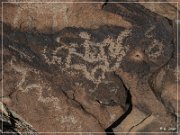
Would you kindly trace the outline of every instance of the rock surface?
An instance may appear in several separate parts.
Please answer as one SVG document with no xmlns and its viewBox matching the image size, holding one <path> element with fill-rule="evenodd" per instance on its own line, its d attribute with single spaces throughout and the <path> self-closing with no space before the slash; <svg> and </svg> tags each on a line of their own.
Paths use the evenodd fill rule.
<svg viewBox="0 0 180 135">
<path fill-rule="evenodd" d="M 31 131 L 35 134 L 42 132 L 64 134 L 68 132 L 72 134 L 107 134 L 130 133 L 139 134 L 139 132 L 167 132 L 168 135 L 177 132 L 178 107 L 179 99 L 177 83 L 178 83 L 177 76 L 179 73 L 177 66 L 177 35 L 176 6 L 168 3 L 161 4 L 143 3 L 112 3 L 111 0 L 107 2 L 103 1 L 99 3 L 55 3 L 3 3 L 3 21 L 1 21 L 3 33 L 1 40 L 3 39 L 3 48 L 1 48 L 3 79 L 1 75 L 2 100 L 1 104 L 7 108 L 8 112 L 1 109 L 2 116 L 6 116 L 8 122 L 10 117 L 16 118 L 16 114 L 22 117 L 19 121 L 23 125 L 19 128 L 10 122 L 11 128 L 4 124 L 3 129 L 9 128 L 7 131 L 19 133 L 24 131 L 24 126 L 31 127 L 25 130 L 26 132 Z M 169 13 L 165 13 L 164 9 L 168 9 Z M 2 117 L 1 122 L 5 123 Z"/>
</svg>

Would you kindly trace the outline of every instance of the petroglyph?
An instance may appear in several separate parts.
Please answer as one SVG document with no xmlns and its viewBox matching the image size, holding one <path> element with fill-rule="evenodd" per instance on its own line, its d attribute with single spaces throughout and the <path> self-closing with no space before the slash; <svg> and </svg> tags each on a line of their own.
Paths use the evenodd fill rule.
<svg viewBox="0 0 180 135">
<path fill-rule="evenodd" d="M 127 37 L 131 32 L 131 30 L 126 30 L 121 32 L 117 38 L 118 39 L 114 39 L 109 36 L 106 38 L 101 42 L 96 43 L 92 40 L 91 35 L 90 33 L 86 32 L 80 32 L 79 35 L 80 38 L 84 39 L 84 43 L 80 44 L 75 43 L 65 44 L 61 41 L 61 37 L 58 37 L 54 40 L 61 45 L 56 48 L 56 49 L 52 51 L 52 56 L 50 59 L 48 56 L 47 50 L 47 46 L 45 46 L 43 51 L 42 54 L 43 55 L 46 62 L 46 63 L 51 64 L 58 64 L 62 70 L 68 69 L 73 70 L 81 71 L 86 78 L 87 79 L 92 81 L 97 84 L 101 82 L 105 77 L 105 73 L 108 72 L 113 71 L 119 67 L 123 57 L 125 56 L 127 51 L 129 50 L 129 46 L 123 46 L 122 41 L 123 43 L 123 39 Z M 97 78 L 96 76 L 96 72 L 101 71 L 98 76 Z"/>
<path fill-rule="evenodd" d="M 149 58 L 154 59 L 156 59 L 163 54 L 164 48 L 164 47 L 163 43 L 155 39 L 154 38 L 152 45 L 148 47 L 148 49 L 146 51 L 149 57 Z"/>
</svg>

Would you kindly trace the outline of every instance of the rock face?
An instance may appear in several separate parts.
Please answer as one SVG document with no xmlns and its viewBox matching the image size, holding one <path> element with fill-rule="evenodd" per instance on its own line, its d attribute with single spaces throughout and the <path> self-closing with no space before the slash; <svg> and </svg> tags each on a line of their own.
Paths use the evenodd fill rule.
<svg viewBox="0 0 180 135">
<path fill-rule="evenodd" d="M 32 126 L 30 125 L 25 121 L 21 117 L 11 110 L 9 110 L 6 106 L 1 103 L 1 113 L 0 117 L 1 121 L 1 125 L 3 125 L 3 127 L 1 127 L 1 135 L 3 131 L 4 132 L 8 132 L 10 134 L 20 135 L 22 131 L 23 132 L 29 132 L 33 135 L 38 135 L 38 133 L 34 130 Z"/>
<path fill-rule="evenodd" d="M 167 3 L 156 7 L 156 10 L 152 10 L 153 4 L 143 3 L 110 3 L 115 1 L 108 1 L 110 2 L 91 3 L 3 3 L 3 15 L 1 40 L 3 41 L 1 51 L 2 57 L 1 61 L 2 65 L 1 69 L 3 73 L 1 80 L 2 89 L 1 104 L 7 109 L 1 109 L 3 127 L 0 132 L 16 132 L 16 134 L 29 134 L 26 132 L 54 134 L 55 133 L 64 134 L 68 132 L 72 134 L 109 134 L 128 133 L 151 132 L 161 132 L 165 134 L 174 134 L 178 131 L 177 127 L 178 111 L 178 104 L 179 100 L 178 96 L 177 77 L 178 70 L 177 65 L 177 44 L 176 21 L 174 21 L 176 14 L 175 7 Z M 170 10 L 169 14 L 164 14 L 163 7 Z"/>
</svg>

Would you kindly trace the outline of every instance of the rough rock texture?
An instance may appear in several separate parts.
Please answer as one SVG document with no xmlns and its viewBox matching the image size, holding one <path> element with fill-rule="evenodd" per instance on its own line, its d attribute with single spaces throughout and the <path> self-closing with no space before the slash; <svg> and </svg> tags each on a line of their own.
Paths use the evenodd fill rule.
<svg viewBox="0 0 180 135">
<path fill-rule="evenodd" d="M 15 132 L 15 135 L 21 135 L 23 131 L 24 132 L 29 132 L 33 135 L 38 135 L 38 133 L 34 130 L 32 126 L 30 125 L 25 121 L 21 117 L 11 110 L 8 109 L 5 105 L 0 102 L 1 108 L 1 113 L 0 118 L 1 122 L 0 122 L 3 127 L 1 129 L 1 135 L 3 131 L 4 132 L 8 132 L 9 134 L 13 132 Z"/>
<path fill-rule="evenodd" d="M 178 83 L 177 76 L 179 73 L 177 66 L 177 33 L 176 8 L 174 4 L 130 3 L 113 3 L 111 1 L 99 1 L 102 3 L 7 3 L 3 3 L 3 20 L 1 21 L 3 33 L 1 40 L 3 39 L 3 45 L 1 49 L 2 59 L 1 58 L 3 75 L 1 79 L 2 97 L 2 106 L 6 106 L 6 110 L 1 109 L 2 118 L 0 123 L 8 121 L 11 128 L 3 123 L 3 131 L 17 132 L 17 134 L 23 131 L 28 132 L 29 130 L 37 134 L 37 132 L 47 132 L 47 134 L 54 134 L 51 132 L 57 132 L 64 135 L 66 131 L 72 134 L 98 134 L 117 134 L 121 132 L 139 134 L 139 132 L 161 132 L 164 134 L 173 134 L 177 133 L 178 105 L 179 102 L 177 84 Z M 16 118 L 17 113 L 23 118 L 18 118 L 18 122 L 22 124 L 20 128 L 10 120 L 11 117 Z M 164 9 L 170 11 L 166 14 Z"/>
</svg>

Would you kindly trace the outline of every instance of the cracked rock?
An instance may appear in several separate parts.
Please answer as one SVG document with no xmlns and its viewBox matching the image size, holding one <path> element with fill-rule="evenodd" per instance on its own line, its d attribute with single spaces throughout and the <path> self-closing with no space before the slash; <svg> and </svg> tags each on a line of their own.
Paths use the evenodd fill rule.
<svg viewBox="0 0 180 135">
<path fill-rule="evenodd" d="M 29 131 L 38 134 L 38 132 L 47 132 L 51 134 L 58 132 L 61 134 L 69 132 L 73 134 L 106 134 L 117 134 L 123 132 L 127 134 L 143 132 L 168 132 L 173 133 L 177 132 L 178 106 L 179 99 L 177 93 L 177 84 L 180 80 L 177 80 L 177 54 L 176 24 L 176 9 L 175 5 L 167 3 L 162 4 L 142 3 L 110 3 L 118 1 L 102 1 L 102 3 L 92 3 L 88 0 L 86 1 L 90 3 L 3 3 L 3 15 L 1 39 L 3 42 L 3 48 L 1 48 L 1 57 L 3 76 L 1 76 L 2 94 L 1 121 L 4 125 L 0 132 L 14 132 L 18 135 L 23 131 Z M 165 9 L 169 11 L 166 15 Z"/>
</svg>

